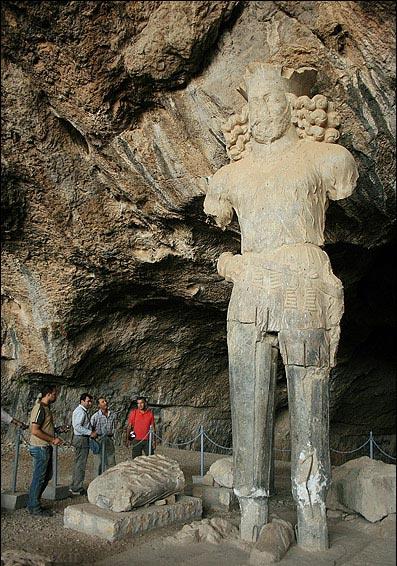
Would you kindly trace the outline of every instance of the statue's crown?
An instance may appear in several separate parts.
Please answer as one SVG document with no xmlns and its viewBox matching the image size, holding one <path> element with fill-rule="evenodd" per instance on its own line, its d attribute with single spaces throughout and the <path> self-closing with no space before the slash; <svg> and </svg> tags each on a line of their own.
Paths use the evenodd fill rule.
<svg viewBox="0 0 397 566">
<path fill-rule="evenodd" d="M 248 65 L 244 75 L 244 83 L 239 90 L 246 99 L 249 92 L 252 87 L 262 83 L 270 84 L 274 85 L 274 88 L 279 88 L 285 92 L 293 93 L 297 96 L 301 96 L 304 94 L 308 94 L 316 79 L 317 71 L 311 67 L 301 67 L 295 70 L 290 68 L 272 64 L 260 62 L 253 62 Z"/>
</svg>

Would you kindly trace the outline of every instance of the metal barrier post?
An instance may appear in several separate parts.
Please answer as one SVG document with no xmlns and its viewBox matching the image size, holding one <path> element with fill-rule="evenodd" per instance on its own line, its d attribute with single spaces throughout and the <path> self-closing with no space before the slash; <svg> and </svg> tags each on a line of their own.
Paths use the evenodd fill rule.
<svg viewBox="0 0 397 566">
<path fill-rule="evenodd" d="M 149 443 L 148 452 L 149 456 L 152 455 L 152 451 L 153 435 L 153 430 L 152 425 L 150 425 L 149 432 Z"/>
<path fill-rule="evenodd" d="M 56 445 L 54 446 L 53 447 L 52 458 L 53 472 L 51 482 L 55 488 L 57 488 L 56 487 L 58 483 L 58 446 Z"/>
<path fill-rule="evenodd" d="M 16 493 L 17 474 L 18 468 L 19 459 L 20 443 L 21 430 L 18 426 L 16 430 L 15 441 L 15 453 L 13 466 L 12 481 L 12 490 L 11 488 L 12 493 Z"/>
<path fill-rule="evenodd" d="M 204 475 L 204 430 L 202 424 L 200 427 L 200 476 L 203 477 Z"/>
<path fill-rule="evenodd" d="M 106 469 L 105 461 L 106 447 L 106 440 L 107 436 L 106 434 L 102 436 L 101 443 L 101 475 Z"/>
<path fill-rule="evenodd" d="M 373 435 L 372 431 L 370 431 L 369 442 L 369 456 L 372 460 L 373 458 Z"/>
</svg>

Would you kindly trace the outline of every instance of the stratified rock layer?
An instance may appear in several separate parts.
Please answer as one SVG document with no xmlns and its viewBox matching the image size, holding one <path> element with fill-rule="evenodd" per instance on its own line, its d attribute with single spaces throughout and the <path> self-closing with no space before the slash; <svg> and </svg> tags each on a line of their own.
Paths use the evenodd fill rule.
<svg viewBox="0 0 397 566">
<path fill-rule="evenodd" d="M 319 72 L 315 89 L 334 102 L 343 122 L 340 143 L 352 153 L 359 166 L 359 184 L 352 198 L 332 204 L 327 214 L 326 250 L 346 292 L 338 364 L 331 376 L 331 446 L 345 450 L 362 444 L 371 428 L 387 453 L 393 452 L 394 347 L 392 333 L 395 326 L 392 251 L 394 216 L 394 112 L 395 44 L 394 11 L 390 2 L 57 2 L 3 1 L 2 6 L 2 185 L 2 383 L 3 405 L 25 419 L 36 395 L 36 383 L 52 379 L 64 386 L 54 408 L 58 422 L 67 421 L 83 390 L 107 396 L 118 417 L 118 427 L 123 428 L 132 397 L 143 392 L 155 406 L 159 433 L 170 441 L 183 442 L 195 436 L 201 423 L 214 441 L 228 447 L 231 443 L 225 320 L 231 286 L 216 275 L 215 260 L 224 251 L 236 252 L 241 247 L 237 222 L 224 231 L 206 222 L 202 209 L 205 189 L 204 179 L 226 163 L 222 125 L 245 102 L 238 90 L 242 70 L 254 59 L 293 66 L 314 65 Z M 280 367 L 276 443 L 281 448 L 289 448 L 286 385 Z"/>
</svg>

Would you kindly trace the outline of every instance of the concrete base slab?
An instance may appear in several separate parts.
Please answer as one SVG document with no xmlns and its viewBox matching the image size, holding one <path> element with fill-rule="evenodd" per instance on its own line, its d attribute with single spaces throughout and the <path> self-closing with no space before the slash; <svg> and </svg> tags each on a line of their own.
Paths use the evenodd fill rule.
<svg viewBox="0 0 397 566">
<path fill-rule="evenodd" d="M 196 519 L 200 519 L 202 515 L 202 504 L 201 499 L 195 497 L 181 496 L 175 503 L 161 506 L 152 505 L 131 511 L 118 513 L 102 509 L 90 503 L 67 506 L 64 512 L 64 527 L 102 538 L 111 541 L 119 540 L 132 535 L 139 534 L 143 532 L 177 523 L 186 523 Z"/>
<path fill-rule="evenodd" d="M 192 481 L 193 485 L 197 484 L 201 485 L 203 481 L 204 476 L 194 475 L 192 475 Z"/>
<path fill-rule="evenodd" d="M 70 497 L 69 488 L 69 486 L 63 486 L 59 485 L 55 486 L 52 485 L 48 485 L 43 493 L 42 498 L 48 500 L 59 500 L 64 499 Z"/>
<path fill-rule="evenodd" d="M 202 499 L 203 509 L 207 511 L 215 511 L 219 510 L 228 511 L 239 508 L 238 498 L 236 496 L 232 488 L 210 486 L 204 485 L 193 485 L 192 494 L 195 497 L 199 497 Z"/>
<path fill-rule="evenodd" d="M 8 491 L 10 492 L 1 492 L 1 508 L 11 510 L 15 510 L 27 507 L 28 498 L 28 494 L 24 492 L 14 492 Z"/>
</svg>

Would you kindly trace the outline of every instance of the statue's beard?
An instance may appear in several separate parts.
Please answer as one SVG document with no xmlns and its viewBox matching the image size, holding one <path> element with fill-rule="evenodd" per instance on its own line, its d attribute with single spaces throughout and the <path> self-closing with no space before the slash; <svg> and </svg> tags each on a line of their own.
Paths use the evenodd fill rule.
<svg viewBox="0 0 397 566">
<path fill-rule="evenodd" d="M 288 111 L 276 118 L 259 119 L 251 124 L 251 134 L 254 140 L 258 143 L 265 144 L 270 143 L 282 137 L 291 125 L 290 114 Z"/>
</svg>

